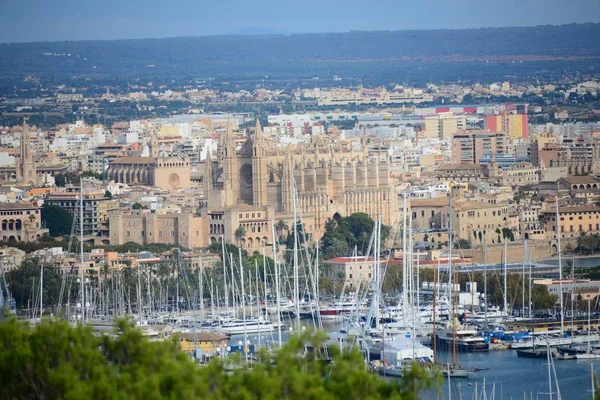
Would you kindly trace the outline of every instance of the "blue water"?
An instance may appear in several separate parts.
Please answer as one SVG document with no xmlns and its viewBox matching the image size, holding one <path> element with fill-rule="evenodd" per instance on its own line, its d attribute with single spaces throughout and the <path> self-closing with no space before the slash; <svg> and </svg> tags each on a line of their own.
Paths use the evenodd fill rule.
<svg viewBox="0 0 600 400">
<path fill-rule="evenodd" d="M 454 379 L 453 381 L 456 385 L 460 385 L 460 391 L 464 399 L 471 399 L 477 382 L 479 394 L 481 393 L 482 385 L 485 377 L 488 398 L 492 390 L 492 384 L 496 386 L 496 399 L 523 399 L 526 392 L 527 399 L 548 399 L 548 370 L 546 359 L 519 358 L 514 350 L 496 350 L 482 353 L 460 353 L 458 357 L 458 363 L 465 368 L 490 368 L 489 370 L 476 372 L 470 379 Z M 591 399 L 591 381 L 590 360 L 554 360 L 555 367 L 562 398 L 571 400 Z M 447 398 L 448 384 L 446 380 L 441 389 L 440 398 Z M 438 360 L 442 362 L 452 356 L 446 352 L 438 352 Z M 600 362 L 595 362 L 594 367 L 596 374 L 600 371 Z M 453 398 L 458 398 L 455 393 L 453 390 Z M 557 391 L 554 386 L 553 391 Z"/>
<path fill-rule="evenodd" d="M 453 388 L 452 399 L 459 399 L 459 392 L 465 400 L 472 399 L 476 381 L 480 395 L 484 379 L 486 383 L 486 392 L 489 399 L 495 383 L 495 400 L 524 399 L 524 393 L 527 399 L 549 399 L 548 392 L 548 369 L 546 359 L 519 358 L 515 350 L 494 350 L 489 352 L 469 353 L 458 353 L 457 363 L 466 369 L 477 368 L 489 368 L 489 370 L 475 372 L 470 379 L 453 379 L 452 384 Z M 592 398 L 590 360 L 554 360 L 555 367 L 562 398 L 566 400 L 587 400 Z M 431 398 L 448 399 L 448 382 L 444 381 L 440 389 L 439 396 L 432 392 L 423 393 L 422 399 L 427 399 Z M 339 329 L 341 323 L 327 320 L 324 324 L 324 329 L 330 331 Z M 438 361 L 442 363 L 451 360 L 451 353 L 444 351 L 438 351 Z M 265 340 L 277 340 L 277 332 L 261 335 L 263 346 Z M 600 359 L 593 363 L 596 374 L 600 376 Z M 244 337 L 236 336 L 229 341 L 233 345 L 237 345 Z M 258 344 L 257 335 L 249 335 L 249 339 L 252 344 Z M 282 335 L 284 341 L 289 337 L 289 332 L 284 331 Z M 303 321 L 303 325 L 310 326 L 310 321 Z M 552 392 L 556 392 L 555 385 Z M 552 399 L 557 399 L 555 394 Z"/>
</svg>

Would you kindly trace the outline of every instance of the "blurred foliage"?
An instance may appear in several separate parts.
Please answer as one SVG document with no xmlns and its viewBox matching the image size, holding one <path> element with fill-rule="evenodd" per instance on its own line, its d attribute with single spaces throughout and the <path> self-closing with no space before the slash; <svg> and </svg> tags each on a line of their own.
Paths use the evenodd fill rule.
<svg viewBox="0 0 600 400">
<path fill-rule="evenodd" d="M 368 372 L 362 355 L 356 348 L 342 351 L 335 347 L 324 349 L 325 333 L 304 333 L 301 337 L 292 337 L 281 349 L 270 354 L 263 349 L 251 366 L 242 362 L 239 355 L 226 359 L 214 358 L 206 367 L 198 368 L 188 356 L 179 350 L 176 337 L 171 341 L 150 341 L 123 320 L 117 324 L 118 335 L 95 335 L 89 327 L 79 326 L 73 327 L 66 323 L 47 320 L 33 329 L 12 319 L 0 324 L 0 373 L 4 380 L 0 388 L 0 399 L 80 399 L 84 398 L 105 399 L 370 399 L 418 399 L 421 390 L 433 387 L 435 382 L 426 371 L 414 366 L 408 376 L 399 381 L 383 379 Z M 306 352 L 307 346 L 316 350 Z"/>
</svg>

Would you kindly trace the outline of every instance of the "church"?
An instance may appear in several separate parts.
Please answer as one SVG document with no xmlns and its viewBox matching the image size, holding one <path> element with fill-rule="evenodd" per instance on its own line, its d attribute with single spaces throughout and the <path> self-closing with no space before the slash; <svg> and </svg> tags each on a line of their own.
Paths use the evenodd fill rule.
<svg viewBox="0 0 600 400">
<path fill-rule="evenodd" d="M 400 217 L 398 195 L 391 173 L 390 163 L 386 153 L 370 154 L 365 139 L 359 141 L 335 141 L 326 135 L 313 135 L 310 142 L 284 147 L 264 136 L 261 126 L 257 120 L 253 135 L 239 142 L 229 126 L 220 140 L 216 160 L 207 159 L 203 183 L 205 195 L 200 204 L 200 214 L 206 217 L 205 227 L 209 242 L 225 241 L 246 248 L 258 248 L 273 241 L 271 221 L 283 220 L 289 227 L 293 226 L 294 214 L 304 223 L 306 232 L 314 237 L 322 237 L 327 219 L 346 216 L 358 212 L 368 213 L 374 220 L 381 216 L 384 224 L 397 226 Z M 234 235 L 238 226 L 242 226 L 244 235 Z"/>
<path fill-rule="evenodd" d="M 49 176 L 53 176 L 57 174 L 62 174 L 68 171 L 68 167 L 64 165 L 45 166 L 37 164 L 34 158 L 34 151 L 31 145 L 30 130 L 25 118 L 23 124 L 23 128 L 20 139 L 20 144 L 19 153 L 16 157 L 15 166 L 0 166 L 0 183 L 8 183 L 23 186 L 36 186 L 46 184 Z"/>
</svg>

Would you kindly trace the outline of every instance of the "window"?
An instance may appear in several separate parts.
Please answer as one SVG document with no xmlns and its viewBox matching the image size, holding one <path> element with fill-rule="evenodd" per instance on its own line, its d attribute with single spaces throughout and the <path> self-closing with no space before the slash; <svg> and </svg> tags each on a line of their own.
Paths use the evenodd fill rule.
<svg viewBox="0 0 600 400">
<path fill-rule="evenodd" d="M 159 231 L 159 237 L 162 237 L 163 235 L 163 231 L 161 231 L 163 230 Z"/>
<path fill-rule="evenodd" d="M 175 232 L 173 231 L 171 231 L 171 237 L 174 237 Z"/>
<path fill-rule="evenodd" d="M 349 274 L 349 279 L 352 279 L 352 274 Z"/>
<path fill-rule="evenodd" d="M 131 232 L 130 231 L 126 231 L 126 237 L 130 237 L 131 236 Z"/>
</svg>

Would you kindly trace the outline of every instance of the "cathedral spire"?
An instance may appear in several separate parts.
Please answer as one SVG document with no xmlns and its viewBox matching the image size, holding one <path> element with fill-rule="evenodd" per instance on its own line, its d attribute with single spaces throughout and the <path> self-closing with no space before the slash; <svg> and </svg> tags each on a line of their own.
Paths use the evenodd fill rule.
<svg viewBox="0 0 600 400">
<path fill-rule="evenodd" d="M 212 190 L 213 189 L 213 185 L 212 164 L 212 157 L 210 153 L 210 151 L 206 159 L 206 164 L 204 182 L 204 187 L 207 192 Z"/>
<path fill-rule="evenodd" d="M 264 138 L 264 137 L 260 123 L 259 119 L 257 117 L 256 121 L 255 130 L 255 140 Z"/>
<path fill-rule="evenodd" d="M 23 127 L 21 137 L 20 148 L 20 152 L 21 160 L 26 161 L 31 161 L 30 140 L 29 130 L 29 126 L 27 123 L 27 119 L 25 116 L 23 119 Z"/>
</svg>

